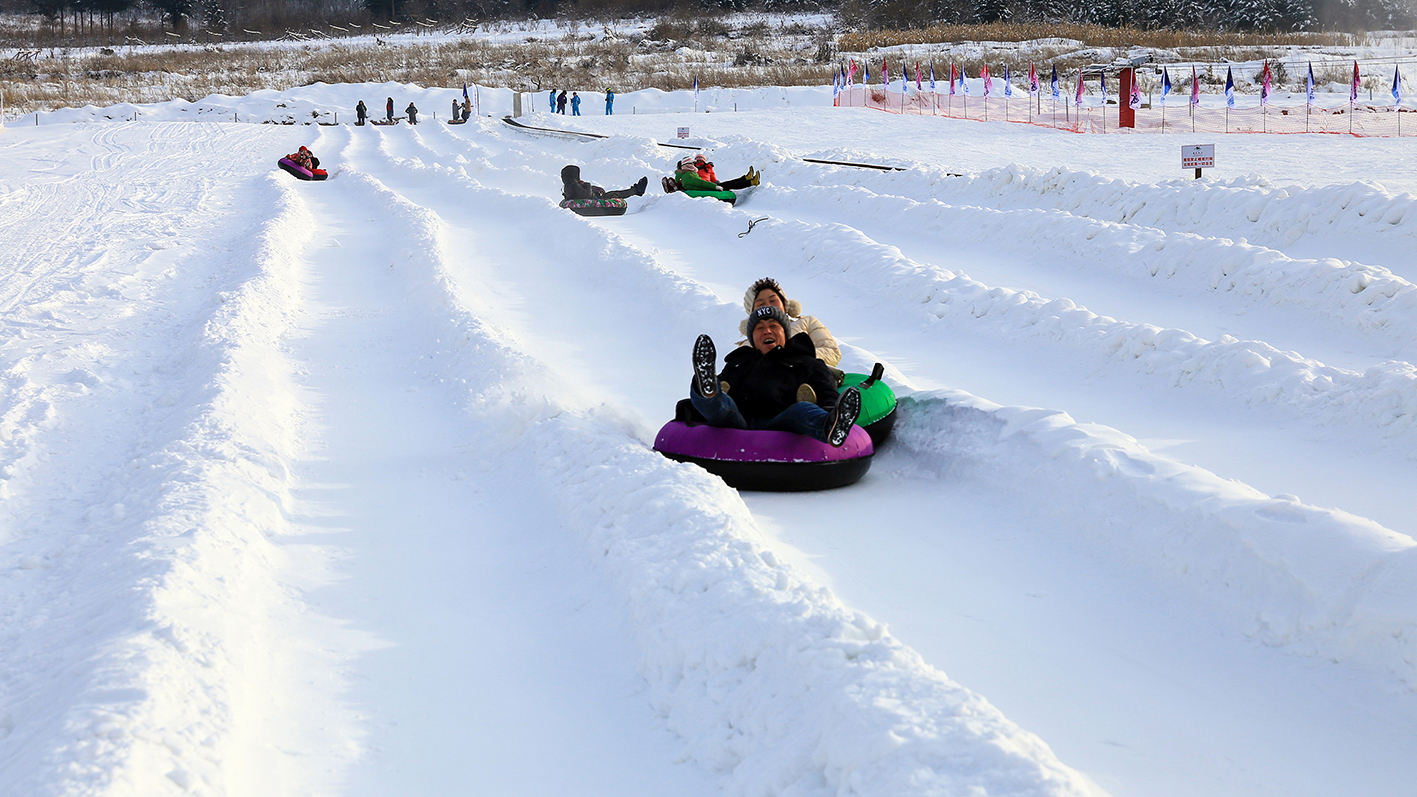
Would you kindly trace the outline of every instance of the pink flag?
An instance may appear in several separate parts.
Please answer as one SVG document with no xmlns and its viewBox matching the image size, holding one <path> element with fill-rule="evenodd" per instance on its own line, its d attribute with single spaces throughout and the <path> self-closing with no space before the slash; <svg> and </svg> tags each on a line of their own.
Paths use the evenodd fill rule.
<svg viewBox="0 0 1417 797">
<path fill-rule="evenodd" d="M 1080 105 L 1082 101 L 1084 90 L 1084 85 L 1082 71 L 1080 68 L 1077 82 L 1075 100 L 1075 105 Z"/>
<path fill-rule="evenodd" d="M 986 99 L 991 95 L 991 80 L 988 68 L 986 63 L 982 68 L 981 77 L 984 82 L 983 95 Z"/>
<path fill-rule="evenodd" d="M 1141 108 L 1141 100 L 1139 87 L 1139 83 L 1134 70 L 1133 74 L 1128 105 L 1129 109 L 1136 110 Z"/>
<path fill-rule="evenodd" d="M 917 62 L 915 69 L 915 78 L 917 91 L 922 90 L 922 75 L 919 63 Z"/>
<path fill-rule="evenodd" d="M 1199 106 L 1199 85 L 1196 72 L 1193 65 L 1192 74 L 1192 85 L 1190 99 L 1190 104 L 1194 106 Z"/>
<path fill-rule="evenodd" d="M 1029 82 L 1029 92 L 1030 96 L 1037 96 L 1040 90 L 1040 86 L 1034 65 L 1031 61 L 1030 65 Z"/>
<path fill-rule="evenodd" d="M 1359 68 L 1355 59 L 1354 63 L 1353 74 L 1350 91 L 1350 104 L 1354 103 L 1357 101 L 1360 84 Z"/>
<path fill-rule="evenodd" d="M 951 78 L 949 94 L 952 96 L 956 94 L 956 86 L 958 79 L 955 65 L 951 61 L 950 72 Z"/>
<path fill-rule="evenodd" d="M 1267 59 L 1263 66 L 1261 93 L 1261 105 L 1265 106 L 1268 104 L 1271 92 L 1271 75 Z"/>
</svg>

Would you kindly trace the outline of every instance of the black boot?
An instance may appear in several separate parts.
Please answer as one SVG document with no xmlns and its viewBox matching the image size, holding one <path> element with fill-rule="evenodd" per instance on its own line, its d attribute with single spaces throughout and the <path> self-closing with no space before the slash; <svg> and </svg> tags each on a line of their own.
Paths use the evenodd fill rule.
<svg viewBox="0 0 1417 797">
<path fill-rule="evenodd" d="M 825 435 L 829 444 L 834 447 L 839 447 L 843 445 L 860 413 L 861 405 L 861 398 L 860 393 L 854 386 L 842 392 L 835 407 L 827 417 L 825 423 Z"/>
<path fill-rule="evenodd" d="M 634 185 L 635 195 L 640 196 L 644 195 L 648 182 L 648 177 L 643 177 Z"/>
<path fill-rule="evenodd" d="M 693 381 L 693 387 L 700 396 L 707 398 L 714 396 L 719 388 L 715 370 L 716 360 L 716 349 L 709 335 L 700 335 L 693 346 L 692 361 L 694 374 Z"/>
</svg>

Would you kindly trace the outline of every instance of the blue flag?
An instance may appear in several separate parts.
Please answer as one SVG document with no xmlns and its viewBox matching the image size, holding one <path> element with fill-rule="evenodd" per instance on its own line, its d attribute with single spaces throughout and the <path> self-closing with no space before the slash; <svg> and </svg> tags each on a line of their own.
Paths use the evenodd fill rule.
<svg viewBox="0 0 1417 797">
<path fill-rule="evenodd" d="M 1391 92 L 1394 100 L 1394 106 L 1398 105 L 1401 100 L 1401 89 L 1400 85 L 1401 81 L 1399 68 L 1395 66 L 1395 70 Z"/>
<path fill-rule="evenodd" d="M 1313 105 L 1315 97 L 1315 84 L 1311 61 L 1308 66 L 1308 73 L 1306 83 L 1306 100 L 1308 105 Z"/>
<path fill-rule="evenodd" d="M 932 93 L 936 91 L 936 85 L 935 76 L 933 70 L 933 64 L 931 64 L 930 69 L 930 89 Z"/>
<path fill-rule="evenodd" d="M 1172 89 L 1172 85 L 1167 71 L 1163 66 L 1162 97 L 1163 101 L 1168 94 L 1169 94 Z"/>
<path fill-rule="evenodd" d="M 1053 100 L 1057 101 L 1060 97 L 1060 86 L 1056 64 L 1052 65 L 1052 72 L 1050 81 L 1051 93 Z"/>
<path fill-rule="evenodd" d="M 908 70 L 904 62 L 902 62 L 902 92 L 903 94 L 907 93 L 909 78 Z"/>
<path fill-rule="evenodd" d="M 1012 85 L 1010 79 L 1010 67 L 1006 64 L 1004 80 L 1005 80 L 1004 96 L 1008 98 L 1012 96 Z"/>
<path fill-rule="evenodd" d="M 1227 107 L 1234 108 L 1234 85 L 1232 68 L 1227 67 L 1227 78 L 1224 91 L 1226 98 Z"/>
<path fill-rule="evenodd" d="M 1099 83 L 1102 100 L 1102 105 L 1106 106 L 1107 90 L 1107 86 L 1105 76 L 1105 71 L 1102 71 L 1099 75 Z"/>
</svg>

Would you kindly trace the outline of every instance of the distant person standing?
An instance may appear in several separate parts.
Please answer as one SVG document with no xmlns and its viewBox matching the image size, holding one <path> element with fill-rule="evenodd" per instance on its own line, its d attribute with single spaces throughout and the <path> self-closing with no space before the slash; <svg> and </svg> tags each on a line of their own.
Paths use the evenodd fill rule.
<svg viewBox="0 0 1417 797">
<path fill-rule="evenodd" d="M 573 116 L 580 116 L 580 108 L 581 100 L 578 95 L 578 93 L 573 93 L 570 102 Z"/>
<path fill-rule="evenodd" d="M 410 124 L 415 126 L 417 123 L 417 116 L 418 110 L 412 101 L 411 101 L 405 110 Z"/>
<path fill-rule="evenodd" d="M 452 106 L 451 117 L 452 121 L 459 121 L 460 117 L 460 106 L 457 100 L 455 98 L 452 102 Z"/>
<path fill-rule="evenodd" d="M 463 120 L 466 121 L 471 118 L 472 108 L 471 98 L 465 98 L 463 103 L 462 116 Z"/>
<path fill-rule="evenodd" d="M 613 106 L 614 96 L 613 91 L 607 90 L 605 98 L 605 115 L 613 115 Z"/>
<path fill-rule="evenodd" d="M 557 113 L 564 115 L 567 102 L 567 94 L 565 90 L 562 90 L 557 97 Z"/>
<path fill-rule="evenodd" d="M 550 112 L 555 114 L 557 103 L 557 92 L 553 88 L 549 93 L 549 98 Z"/>
<path fill-rule="evenodd" d="M 388 97 L 386 103 L 386 114 L 387 122 L 391 124 L 394 122 L 394 105 L 392 97 Z"/>
<path fill-rule="evenodd" d="M 364 126 L 366 122 L 368 111 L 367 107 L 361 98 L 356 106 L 357 122 L 356 121 L 357 126 Z"/>
</svg>

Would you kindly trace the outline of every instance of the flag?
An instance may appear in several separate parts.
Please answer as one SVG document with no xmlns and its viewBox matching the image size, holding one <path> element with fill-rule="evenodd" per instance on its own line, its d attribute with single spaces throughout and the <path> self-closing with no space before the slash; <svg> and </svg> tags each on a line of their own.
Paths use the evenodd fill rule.
<svg viewBox="0 0 1417 797">
<path fill-rule="evenodd" d="M 1081 105 L 1084 89 L 1084 85 L 1082 71 L 1080 68 L 1076 87 L 1075 104 L 1077 105 Z"/>
<path fill-rule="evenodd" d="M 1267 106 L 1268 104 L 1271 92 L 1271 76 L 1267 59 L 1264 63 L 1261 84 L 1261 106 Z"/>
<path fill-rule="evenodd" d="M 971 96 L 970 88 L 967 82 L 967 71 L 961 65 L 960 76 L 960 81 L 962 92 L 966 97 Z M 987 70 L 987 65 L 984 69 Z"/>
<path fill-rule="evenodd" d="M 846 84 L 847 88 L 851 87 L 855 75 L 858 70 L 857 64 L 854 59 L 850 59 L 846 77 Z"/>
<path fill-rule="evenodd" d="M 1199 84 L 1195 68 L 1193 65 L 1192 72 L 1192 84 L 1190 100 L 1190 104 L 1193 106 L 1199 106 Z"/>
<path fill-rule="evenodd" d="M 883 58 L 883 65 L 881 75 L 883 86 L 888 87 L 890 81 L 888 65 L 888 59 Z"/>
<path fill-rule="evenodd" d="M 839 79 L 839 71 L 834 71 L 832 78 L 833 95 L 834 99 L 839 95 L 841 89 Z"/>
<path fill-rule="evenodd" d="M 1354 61 L 1353 75 L 1350 88 L 1350 104 L 1357 102 L 1360 85 L 1360 80 L 1358 64 Z"/>
<path fill-rule="evenodd" d="M 907 65 L 902 61 L 902 93 L 904 94 L 908 92 L 909 75 Z"/>
<path fill-rule="evenodd" d="M 462 93 L 465 101 L 469 101 L 469 96 L 467 88 L 467 85 L 464 81 Z"/>
<path fill-rule="evenodd" d="M 933 94 L 936 90 L 936 81 L 932 63 L 930 67 L 930 83 L 931 91 Z"/>
<path fill-rule="evenodd" d="M 1102 71 L 1099 75 L 1099 83 L 1102 100 L 1102 105 L 1106 106 L 1107 90 L 1107 86 L 1105 76 L 1105 71 Z"/>
<path fill-rule="evenodd" d="M 862 68 L 862 76 L 863 74 L 862 82 L 863 86 L 868 85 L 870 80 L 869 69 L 869 64 L 863 61 Z"/>
<path fill-rule="evenodd" d="M 1164 66 L 1163 69 L 1162 94 L 1163 101 L 1173 88 L 1169 77 L 1169 73 Z"/>
<path fill-rule="evenodd" d="M 922 90 L 922 72 L 920 66 L 917 61 L 915 72 L 915 79 L 917 91 L 918 92 Z"/>
<path fill-rule="evenodd" d="M 1010 74 L 1010 67 L 1006 63 L 1006 69 L 1004 78 L 1005 82 L 1004 96 L 1007 98 L 1013 95 Z"/>
<path fill-rule="evenodd" d="M 1133 110 L 1137 110 L 1142 106 L 1139 87 L 1139 82 L 1134 69 L 1131 85 L 1130 96 L 1128 100 L 1128 107 Z"/>
<path fill-rule="evenodd" d="M 1399 105 L 1401 100 L 1401 80 L 1399 68 L 1395 66 L 1395 70 L 1391 92 L 1394 102 L 1394 106 Z"/>
<path fill-rule="evenodd" d="M 992 80 L 989 73 L 987 63 L 983 65 L 981 73 L 981 78 L 983 81 L 983 97 L 986 99 L 991 96 Z"/>
<path fill-rule="evenodd" d="M 1060 85 L 1056 63 L 1052 67 L 1050 82 L 1051 91 L 1051 95 L 1054 101 L 1057 101 L 1060 97 Z"/>
<path fill-rule="evenodd" d="M 1234 108 L 1234 91 L 1233 72 L 1231 67 L 1227 67 L 1227 77 L 1224 91 L 1226 98 L 1226 105 L 1230 108 Z"/>
<path fill-rule="evenodd" d="M 956 84 L 957 82 L 955 65 L 951 61 L 950 70 L 950 82 L 949 95 L 954 96 L 956 93 Z"/>
<path fill-rule="evenodd" d="M 472 115 L 477 116 L 481 116 L 480 105 L 480 90 L 475 83 L 473 87 L 472 108 Z"/>
<path fill-rule="evenodd" d="M 693 82 L 692 87 L 694 94 L 696 101 L 700 92 L 699 82 L 697 76 L 695 76 Z"/>
<path fill-rule="evenodd" d="M 1308 105 L 1313 105 L 1315 97 L 1315 85 L 1311 61 L 1308 66 L 1308 73 L 1306 83 L 1306 101 Z"/>
<path fill-rule="evenodd" d="M 1035 65 L 1031 62 L 1030 64 L 1029 83 L 1029 94 L 1031 97 L 1035 97 L 1039 94 L 1040 86 L 1036 71 Z"/>
</svg>

